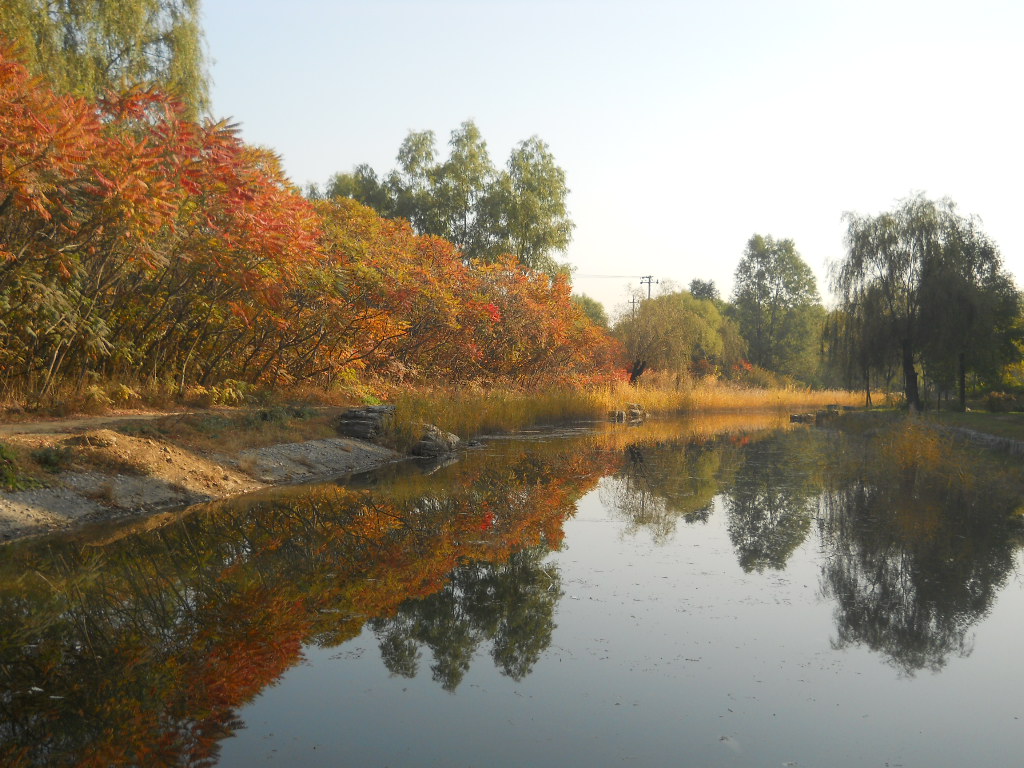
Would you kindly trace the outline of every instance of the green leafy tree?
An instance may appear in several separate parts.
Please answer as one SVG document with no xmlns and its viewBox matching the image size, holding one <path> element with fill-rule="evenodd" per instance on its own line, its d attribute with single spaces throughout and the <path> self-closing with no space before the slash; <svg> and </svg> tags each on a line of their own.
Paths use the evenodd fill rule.
<svg viewBox="0 0 1024 768">
<path fill-rule="evenodd" d="M 568 247 L 574 226 L 568 215 L 566 200 L 568 192 L 564 170 L 558 166 L 548 146 L 536 136 L 520 143 L 512 150 L 505 169 L 498 171 L 492 163 L 480 131 L 472 121 L 465 121 L 450 135 L 448 159 L 438 160 L 433 131 L 411 132 L 402 143 L 397 158 L 398 167 L 381 180 L 370 166 L 358 165 L 352 172 L 335 174 L 328 182 L 326 195 L 352 197 L 387 217 L 408 219 L 418 233 L 443 237 L 456 245 L 467 260 L 476 259 L 489 263 L 497 262 L 504 254 L 514 254 L 522 264 L 553 276 L 568 269 L 555 258 Z"/>
<path fill-rule="evenodd" d="M 951 200 L 931 201 L 920 194 L 902 201 L 895 210 L 871 217 L 847 213 L 847 256 L 834 269 L 833 287 L 848 310 L 872 302 L 872 323 L 881 322 L 889 344 L 898 352 L 908 407 L 921 409 L 917 364 L 922 363 L 941 379 L 949 379 L 952 368 L 958 368 L 962 403 L 964 396 L 964 378 L 967 370 L 996 370 L 1016 355 L 1014 319 L 1019 312 L 1019 293 L 1003 270 L 998 252 L 975 219 L 962 217 Z M 871 336 L 864 334 L 864 343 L 870 343 Z"/>
<path fill-rule="evenodd" d="M 693 279 L 689 285 L 689 291 L 695 298 L 713 301 L 717 303 L 721 301 L 720 293 L 714 282 L 710 280 Z"/>
<path fill-rule="evenodd" d="M 791 239 L 776 240 L 770 236 L 754 235 L 748 242 L 745 253 L 736 270 L 732 306 L 732 311 L 749 346 L 749 358 L 755 365 L 806 380 L 816 374 L 818 341 L 824 316 L 812 271 L 798 254 Z"/>
<path fill-rule="evenodd" d="M 723 317 L 712 301 L 698 299 L 686 291 L 669 292 L 639 303 L 636 309 L 620 318 L 613 330 L 613 334 L 622 341 L 634 364 L 634 371 L 648 368 L 677 373 L 677 383 L 688 373 L 709 373 L 718 365 L 731 365 L 744 354 L 729 319 Z"/>
<path fill-rule="evenodd" d="M 385 182 L 390 198 L 391 215 L 409 220 L 417 231 L 423 234 L 439 235 L 439 217 L 435 208 L 434 183 L 436 150 L 434 131 L 411 132 L 402 143 L 397 156 L 398 167 L 389 174 Z"/>
<path fill-rule="evenodd" d="M 499 176 L 483 203 L 483 216 L 493 236 L 487 256 L 493 257 L 506 252 L 514 254 L 525 266 L 552 274 L 563 271 L 566 267 L 555 260 L 555 254 L 564 252 L 570 243 L 574 225 L 568 215 L 566 204 L 568 190 L 564 171 L 557 164 L 546 143 L 535 136 L 518 144 L 511 153 L 506 171 Z"/>
<path fill-rule="evenodd" d="M 457 130 L 452 132 L 449 143 L 450 150 L 448 159 L 434 169 L 432 204 L 436 211 L 436 233 L 458 246 L 468 258 L 479 258 L 484 251 L 491 236 L 479 215 L 481 201 L 495 182 L 497 172 L 490 159 L 485 142 L 477 126 L 467 119 Z"/>
<path fill-rule="evenodd" d="M 207 71 L 199 0 L 1 0 L 0 5 L 0 33 L 16 44 L 32 73 L 47 77 L 56 90 L 96 100 L 110 90 L 120 91 L 135 85 L 157 85 L 183 100 L 192 118 L 205 111 L 209 104 Z"/>
<path fill-rule="evenodd" d="M 609 328 L 609 320 L 604 307 L 600 302 L 584 294 L 575 294 L 570 298 L 576 305 L 580 307 L 590 320 L 596 325 L 605 329 Z"/>
<path fill-rule="evenodd" d="M 319 189 L 309 196 L 314 199 L 341 197 L 349 197 L 373 208 L 384 215 L 385 210 L 393 215 L 391 198 L 387 189 L 372 167 L 367 164 L 361 164 L 356 166 L 352 172 L 346 173 L 337 173 L 330 177 L 324 194 L 320 196 Z"/>
</svg>

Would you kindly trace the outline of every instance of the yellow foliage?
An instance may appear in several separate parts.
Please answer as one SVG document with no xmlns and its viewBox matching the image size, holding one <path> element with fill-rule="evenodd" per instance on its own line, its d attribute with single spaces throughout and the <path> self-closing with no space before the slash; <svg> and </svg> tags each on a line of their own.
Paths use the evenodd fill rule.
<svg viewBox="0 0 1024 768">
<path fill-rule="evenodd" d="M 126 403 L 141 399 L 141 395 L 133 389 L 122 383 L 115 386 L 111 395 L 113 400 L 120 403 Z"/>
<path fill-rule="evenodd" d="M 85 392 L 85 398 L 87 406 L 103 408 L 112 404 L 112 400 L 100 385 L 90 385 Z"/>
</svg>

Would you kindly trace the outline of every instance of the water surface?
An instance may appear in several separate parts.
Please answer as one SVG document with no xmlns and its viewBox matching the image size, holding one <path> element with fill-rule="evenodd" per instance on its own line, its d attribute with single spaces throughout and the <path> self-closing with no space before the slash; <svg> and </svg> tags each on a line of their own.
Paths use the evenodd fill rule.
<svg viewBox="0 0 1024 768">
<path fill-rule="evenodd" d="M 904 446 L 802 427 L 791 430 L 768 418 L 754 424 L 735 419 L 611 427 L 490 442 L 450 466 L 390 469 L 349 483 L 297 488 L 193 511 L 156 530 L 119 529 L 13 545 L 1 565 L 0 758 L 11 765 L 552 766 L 578 765 L 683 766 L 1000 766 L 1017 764 L 1023 745 L 1019 636 L 1024 613 L 1016 487 L 943 450 L 930 456 L 926 440 Z"/>
</svg>

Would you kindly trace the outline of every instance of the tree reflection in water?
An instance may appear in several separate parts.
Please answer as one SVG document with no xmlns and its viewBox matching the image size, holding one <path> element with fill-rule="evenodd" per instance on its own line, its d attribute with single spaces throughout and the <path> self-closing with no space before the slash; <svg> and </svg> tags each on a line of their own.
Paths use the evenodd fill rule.
<svg viewBox="0 0 1024 768">
<path fill-rule="evenodd" d="M 862 644 L 888 658 L 903 673 L 943 667 L 949 655 L 970 653 L 970 629 L 985 615 L 1012 568 L 1015 550 L 1020 546 L 1019 519 L 1012 513 L 1023 497 L 1019 472 L 1007 474 L 930 430 L 900 422 L 870 439 L 819 430 L 780 431 L 758 435 L 635 442 L 624 447 L 622 469 L 599 485 L 602 502 L 625 520 L 627 536 L 646 530 L 655 543 L 671 540 L 680 519 L 687 522 L 708 521 L 717 495 L 727 516 L 726 527 L 740 566 L 746 573 L 781 569 L 817 526 L 823 551 L 821 582 L 822 594 L 835 600 L 836 648 Z"/>
<path fill-rule="evenodd" d="M 411 677 L 429 652 L 433 678 L 453 692 L 486 643 L 499 671 L 517 681 L 530 673 L 551 641 L 562 578 L 543 558 L 561 545 L 564 521 L 601 478 L 600 499 L 625 521 L 626 534 L 648 530 L 655 541 L 668 541 L 681 521 L 706 523 L 718 508 L 740 564 L 747 572 L 783 568 L 805 537 L 817 530 L 822 540 L 821 589 L 835 601 L 836 647 L 864 644 L 906 673 L 943 667 L 949 655 L 970 653 L 970 628 L 985 615 L 1013 566 L 1020 531 L 1012 511 L 1022 497 L 1017 470 L 1015 483 L 930 435 L 894 430 L 872 440 L 814 431 L 746 435 L 731 426 L 724 435 L 708 428 L 680 440 L 676 424 L 645 430 L 614 430 L 574 441 L 492 449 L 433 475 L 394 479 L 369 491 L 328 485 L 287 490 L 264 498 L 210 505 L 155 530 L 120 531 L 101 540 L 43 539 L 5 546 L 0 565 L 0 760 L 3 766 L 212 765 L 222 739 L 241 726 L 236 711 L 302 659 L 303 645 L 335 646 L 357 636 L 370 621 L 389 672 Z"/>
<path fill-rule="evenodd" d="M 631 444 L 625 448 L 623 468 L 600 486 L 601 500 L 626 520 L 626 536 L 645 530 L 655 542 L 666 542 L 674 535 L 679 519 L 689 523 L 707 522 L 712 514 L 714 498 L 722 495 L 728 516 L 728 531 L 743 570 L 783 569 L 790 555 L 804 540 L 810 531 L 820 489 L 821 435 L 810 431 L 769 433 L 755 436 L 742 434 L 698 439 L 686 442 L 661 441 Z"/>
<path fill-rule="evenodd" d="M 1007 582 L 1020 541 L 1018 520 L 1012 514 L 1020 499 L 1019 479 L 1008 483 L 999 471 L 982 465 L 975 457 L 930 433 L 917 431 L 910 434 L 890 434 L 888 447 L 905 453 L 896 455 L 878 440 L 870 444 L 838 438 L 830 453 L 836 461 L 823 497 L 822 541 L 830 555 L 823 563 L 822 592 L 835 600 L 836 648 L 862 644 L 886 656 L 904 674 L 943 668 L 950 654 L 965 656 L 972 652 L 970 630 L 988 612 L 999 589 Z"/>
<path fill-rule="evenodd" d="M 723 486 L 728 487 L 740 455 L 738 446 L 745 438 L 735 437 L 703 437 L 688 441 L 674 441 L 636 442 L 624 447 L 622 468 L 613 476 L 604 480 L 599 487 L 600 500 L 608 508 L 616 512 L 627 523 L 623 534 L 631 536 L 645 530 L 655 543 L 668 541 L 674 534 L 680 518 L 688 523 L 706 523 L 712 512 L 713 500 Z"/>
<path fill-rule="evenodd" d="M 403 603 L 395 617 L 374 620 L 371 625 L 379 640 L 383 660 L 390 673 L 411 678 L 417 673 L 421 645 L 427 647 L 433 656 L 432 676 L 445 690 L 454 691 L 467 671 L 478 647 L 484 642 L 492 643 L 491 657 L 501 673 L 518 681 L 528 674 L 550 643 L 554 627 L 554 610 L 563 593 L 559 573 L 553 565 L 542 563 L 548 552 L 540 547 L 516 552 L 504 563 L 468 563 L 457 568 L 446 587 L 435 595 Z"/>
<path fill-rule="evenodd" d="M 789 558 L 807 537 L 816 514 L 822 453 L 821 434 L 816 432 L 791 432 L 776 434 L 750 444 L 744 454 L 733 483 L 725 492 L 725 504 L 728 516 L 728 532 L 736 552 L 739 564 L 745 572 L 784 569 Z"/>
<path fill-rule="evenodd" d="M 569 455 L 508 454 L 501 463 L 468 461 L 442 477 L 412 477 L 374 493 L 329 485 L 284 490 L 262 499 L 221 503 L 185 516 L 162 529 L 117 535 L 83 544 L 73 539 L 34 540 L 7 547 L 0 572 L 0 766 L 213 765 L 222 739 L 242 725 L 235 711 L 302 659 L 302 645 L 333 646 L 359 635 L 368 618 L 398 614 L 415 632 L 393 627 L 382 648 L 388 668 L 400 674 L 414 673 L 418 640 L 436 648 L 434 674 L 446 687 L 455 688 L 482 639 L 491 640 L 494 663 L 515 680 L 527 674 L 551 640 L 553 607 L 561 594 L 556 572 L 540 565 L 545 553 L 560 545 L 564 520 L 607 469 L 602 452 L 584 448 Z M 415 607 L 399 609 L 411 597 Z"/>
</svg>

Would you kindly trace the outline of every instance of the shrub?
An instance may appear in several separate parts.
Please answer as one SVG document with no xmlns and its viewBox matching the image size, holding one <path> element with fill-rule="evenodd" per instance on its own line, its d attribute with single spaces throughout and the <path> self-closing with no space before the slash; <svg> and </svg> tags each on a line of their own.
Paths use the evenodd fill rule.
<svg viewBox="0 0 1024 768">
<path fill-rule="evenodd" d="M 30 453 L 30 457 L 41 467 L 47 471 L 53 473 L 59 472 L 67 468 L 71 463 L 74 456 L 74 452 L 72 448 L 67 446 L 63 447 L 47 446 L 35 450 Z"/>
<path fill-rule="evenodd" d="M 987 394 L 984 401 L 986 409 L 992 412 L 1004 412 L 1024 410 L 1024 397 L 1019 396 L 1003 392 L 996 392 L 994 391 Z"/>
<path fill-rule="evenodd" d="M 31 478 L 25 477 L 19 470 L 17 457 L 14 451 L 7 445 L 0 442 L 0 489 L 11 491 L 25 490 L 39 484 Z"/>
</svg>

